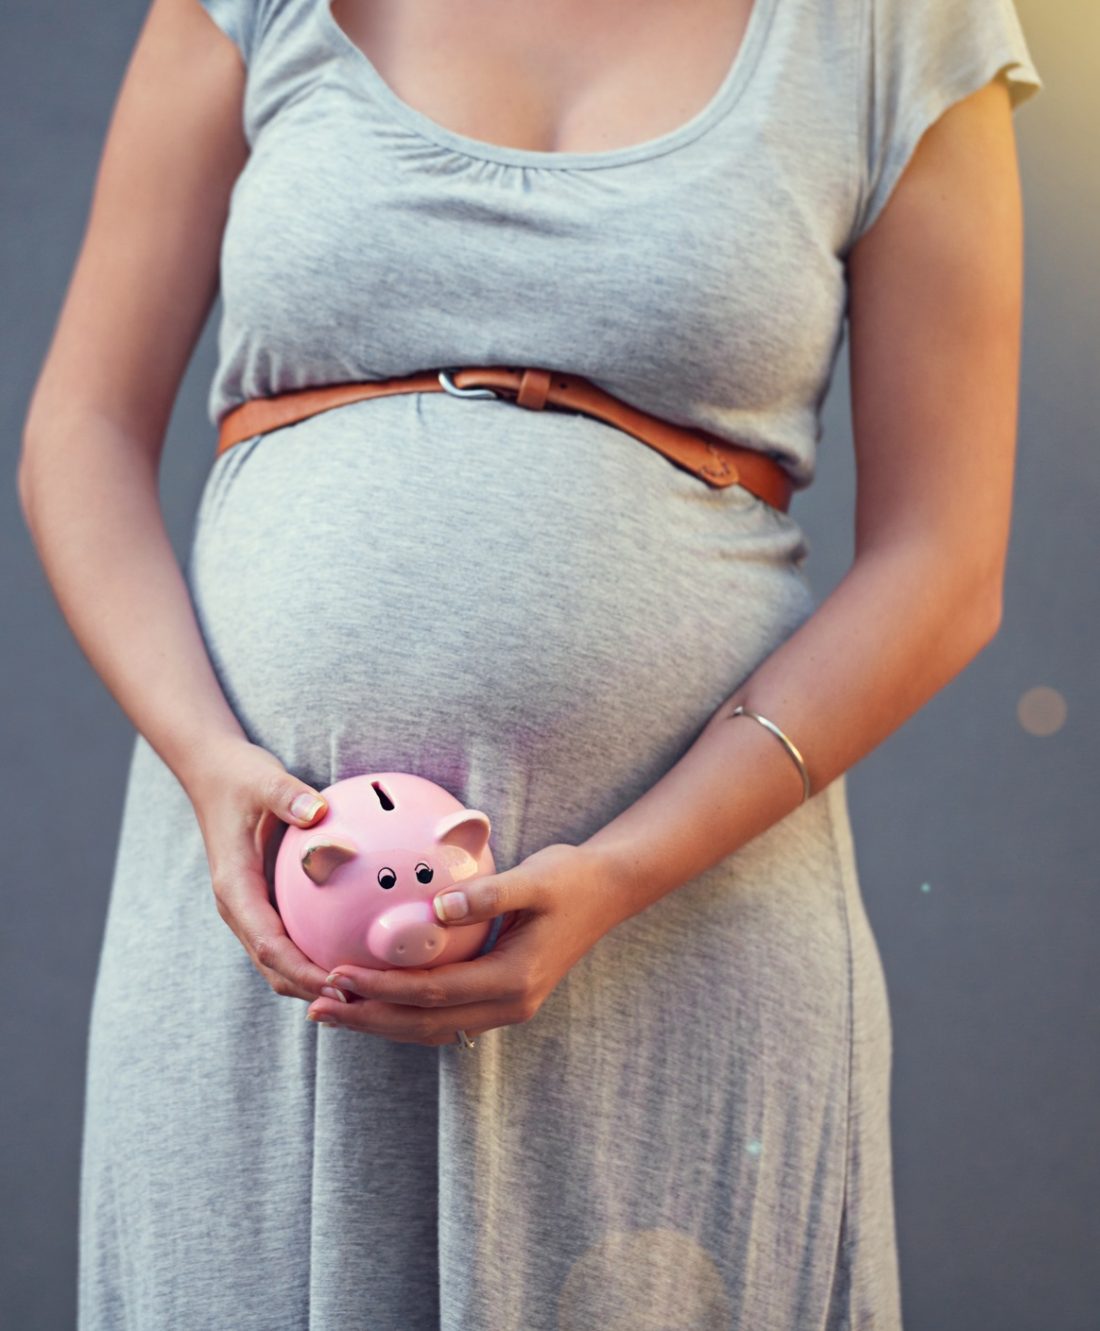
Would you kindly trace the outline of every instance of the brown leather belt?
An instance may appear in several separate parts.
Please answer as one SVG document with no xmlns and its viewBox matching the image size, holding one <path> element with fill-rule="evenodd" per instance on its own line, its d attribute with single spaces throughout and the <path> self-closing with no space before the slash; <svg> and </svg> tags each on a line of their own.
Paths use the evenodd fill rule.
<svg viewBox="0 0 1100 1331">
<path fill-rule="evenodd" d="M 373 397 L 400 393 L 446 391 L 460 397 L 498 397 L 528 409 L 541 410 L 548 406 L 593 417 L 625 431 L 717 489 L 737 483 L 777 509 L 787 511 L 793 490 L 792 478 L 772 457 L 758 450 L 735 444 L 703 430 L 677 425 L 628 404 L 601 389 L 582 376 L 547 369 L 492 366 L 431 370 L 383 380 L 338 383 L 295 390 L 270 397 L 250 399 L 229 411 L 220 422 L 217 455 L 237 443 L 341 405 Z"/>
</svg>

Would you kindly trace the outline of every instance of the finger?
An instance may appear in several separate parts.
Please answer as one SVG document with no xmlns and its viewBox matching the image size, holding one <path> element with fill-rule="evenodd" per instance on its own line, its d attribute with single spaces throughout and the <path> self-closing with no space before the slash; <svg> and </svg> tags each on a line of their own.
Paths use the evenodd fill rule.
<svg viewBox="0 0 1100 1331">
<path fill-rule="evenodd" d="M 251 849 L 263 862 L 265 874 L 273 874 L 279 845 L 288 824 L 303 828 L 314 825 L 328 813 L 328 802 L 321 792 L 289 773 L 270 751 L 255 746 L 254 751 L 258 766 L 249 783 L 251 830 Z"/>
<path fill-rule="evenodd" d="M 479 958 L 428 968 L 397 968 L 384 970 L 356 967 L 342 963 L 326 976 L 324 983 L 359 998 L 421 1008 L 453 1007 L 474 1002 L 512 1002 L 521 998 L 523 969 L 513 959 L 491 952 Z"/>
<path fill-rule="evenodd" d="M 307 1005 L 316 995 L 309 991 L 304 991 L 298 986 L 291 983 L 279 972 L 256 961 L 254 957 L 250 956 L 253 967 L 273 991 L 280 996 L 302 999 Z"/>
<path fill-rule="evenodd" d="M 307 827 L 316 822 L 327 810 L 327 802 L 321 792 L 279 767 L 266 780 L 260 793 L 264 807 L 284 821 L 300 827 Z"/>
<path fill-rule="evenodd" d="M 283 979 L 285 988 L 272 984 L 277 992 L 310 1000 L 318 994 L 325 982 L 325 971 L 307 958 L 287 935 L 281 917 L 268 898 L 266 879 L 249 865 L 238 867 L 214 883 L 220 912 L 270 984 L 272 971 Z"/>
<path fill-rule="evenodd" d="M 531 1005 L 473 1004 L 443 1010 L 427 1011 L 374 1002 L 341 1005 L 332 999 L 320 998 L 310 1005 L 307 1016 L 312 1020 L 405 1043 L 439 1045 L 455 1043 L 457 1030 L 462 1029 L 473 1039 L 474 1034 L 528 1020 L 535 1014 Z"/>
<path fill-rule="evenodd" d="M 499 915 L 524 909 L 540 910 L 544 903 L 544 896 L 535 877 L 528 868 L 521 864 L 498 874 L 476 877 L 448 887 L 433 897 L 433 906 L 437 917 L 442 924 L 466 924 L 492 920 Z"/>
</svg>

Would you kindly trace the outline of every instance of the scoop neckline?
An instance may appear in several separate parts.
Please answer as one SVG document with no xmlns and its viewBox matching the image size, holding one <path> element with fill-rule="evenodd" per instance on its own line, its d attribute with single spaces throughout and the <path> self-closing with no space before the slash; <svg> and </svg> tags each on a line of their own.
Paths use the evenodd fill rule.
<svg viewBox="0 0 1100 1331">
<path fill-rule="evenodd" d="M 603 150 L 563 152 L 522 148 L 492 143 L 449 129 L 401 98 L 389 85 L 366 54 L 339 25 L 331 9 L 331 0 L 315 0 L 321 27 L 337 55 L 342 56 L 349 71 L 398 118 L 422 136 L 457 153 L 507 165 L 553 169 L 591 169 L 634 162 L 661 155 L 694 140 L 732 107 L 746 86 L 762 52 L 778 0 L 755 0 L 732 63 L 709 101 L 685 123 L 654 138 L 634 144 Z"/>
</svg>

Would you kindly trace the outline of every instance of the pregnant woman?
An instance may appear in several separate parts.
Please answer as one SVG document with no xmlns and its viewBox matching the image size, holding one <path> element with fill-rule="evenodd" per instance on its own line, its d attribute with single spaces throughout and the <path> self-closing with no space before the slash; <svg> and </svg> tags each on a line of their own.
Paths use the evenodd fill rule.
<svg viewBox="0 0 1100 1331">
<path fill-rule="evenodd" d="M 1021 295 L 1021 214 L 1011 110 L 1041 86 L 1010 0 L 463 0 L 152 0 L 113 113 L 82 250 L 28 412 L 19 477 L 25 516 L 73 634 L 137 728 L 91 1019 L 81 1189 L 79 1306 L 81 1331 L 440 1331 L 894 1331 L 901 1326 L 889 1132 L 890 1026 L 884 974 L 860 896 L 844 774 L 961 671 L 997 632 L 1012 490 Z M 507 920 L 482 957 L 434 969 L 320 970 L 285 935 L 270 894 L 270 854 L 284 825 L 317 822 L 326 785 L 369 770 L 417 773 L 490 816 L 497 873 L 467 881 L 462 921 Z M 789 495 L 813 482 L 819 418 L 847 321 L 858 485 L 855 560 L 837 589 L 816 606 Z M 208 402 L 210 468 L 183 569 L 168 542 L 158 497 L 158 459 L 180 380 L 220 290 L 219 358 Z M 547 396 L 577 382 L 700 446 L 710 466 L 676 459 L 623 424 Z M 317 388 L 387 382 L 396 390 L 334 403 L 280 425 L 242 426 L 244 404 Z M 467 393 L 490 367 L 503 389 Z"/>
</svg>

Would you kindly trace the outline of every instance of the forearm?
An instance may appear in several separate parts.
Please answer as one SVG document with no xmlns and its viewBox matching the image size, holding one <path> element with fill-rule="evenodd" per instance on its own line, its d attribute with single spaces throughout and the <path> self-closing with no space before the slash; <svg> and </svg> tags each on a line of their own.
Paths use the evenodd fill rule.
<svg viewBox="0 0 1100 1331">
<path fill-rule="evenodd" d="M 220 737 L 244 738 L 244 733 L 221 691 L 205 648 L 182 573 L 166 531 L 159 500 L 156 465 L 147 451 L 109 422 L 85 415 L 49 423 L 48 434 L 25 441 L 20 476 L 20 493 L 26 522 L 61 611 L 84 653 L 127 716 L 182 781 L 210 743 Z"/>
<path fill-rule="evenodd" d="M 925 550 L 893 548 L 859 558 L 832 594 L 762 663 L 715 712 L 690 748 L 656 785 L 583 844 L 599 853 L 614 885 L 624 919 L 716 864 L 792 811 L 803 799 L 799 769 L 778 739 L 751 717 L 728 715 L 739 702 L 769 718 L 787 734 L 804 757 L 815 795 L 898 728 L 976 656 L 995 634 L 999 612 L 992 589 L 967 586 L 965 569 Z"/>
</svg>

